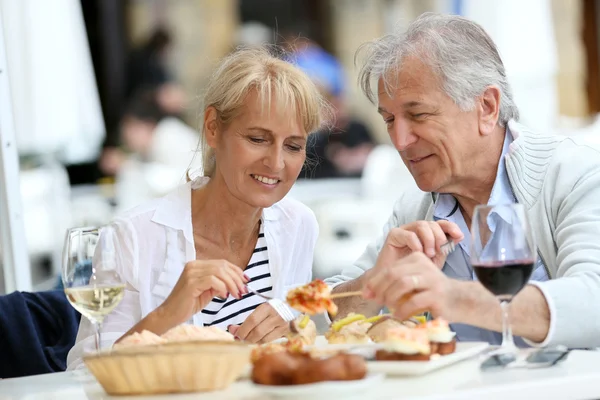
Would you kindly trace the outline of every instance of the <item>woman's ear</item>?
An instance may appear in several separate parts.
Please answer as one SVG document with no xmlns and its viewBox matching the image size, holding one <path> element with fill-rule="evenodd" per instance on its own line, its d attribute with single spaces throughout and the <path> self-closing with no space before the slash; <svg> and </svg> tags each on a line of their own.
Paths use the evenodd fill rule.
<svg viewBox="0 0 600 400">
<path fill-rule="evenodd" d="M 218 133 L 218 115 L 217 111 L 214 107 L 210 106 L 205 110 L 203 131 L 205 136 L 206 143 L 212 148 L 216 148 L 219 136 Z"/>
<path fill-rule="evenodd" d="M 499 88 L 495 86 L 489 86 L 480 97 L 479 114 L 479 126 L 481 134 L 488 135 L 493 132 L 497 124 L 499 117 L 501 97 L 501 93 Z"/>
</svg>

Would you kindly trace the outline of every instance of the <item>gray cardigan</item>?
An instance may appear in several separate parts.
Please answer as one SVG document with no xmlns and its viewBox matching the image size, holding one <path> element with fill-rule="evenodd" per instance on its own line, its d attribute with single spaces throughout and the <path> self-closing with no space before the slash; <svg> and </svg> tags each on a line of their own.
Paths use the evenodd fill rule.
<svg viewBox="0 0 600 400">
<path fill-rule="evenodd" d="M 507 172 L 512 189 L 519 203 L 524 204 L 533 227 L 539 254 L 547 268 L 550 280 L 546 282 L 533 282 L 544 294 L 549 305 L 551 317 L 549 335 L 541 345 L 563 345 L 580 348 L 600 347 L 600 148 L 577 138 L 537 135 L 515 121 L 509 121 L 509 128 L 514 138 L 506 158 Z M 362 256 L 351 266 L 344 269 L 341 274 L 328 279 L 327 283 L 333 286 L 358 277 L 366 270 L 372 267 L 390 229 L 417 220 L 433 220 L 433 196 L 429 193 L 406 193 L 396 202 L 392 215 L 383 229 L 383 234 L 366 248 Z"/>
</svg>

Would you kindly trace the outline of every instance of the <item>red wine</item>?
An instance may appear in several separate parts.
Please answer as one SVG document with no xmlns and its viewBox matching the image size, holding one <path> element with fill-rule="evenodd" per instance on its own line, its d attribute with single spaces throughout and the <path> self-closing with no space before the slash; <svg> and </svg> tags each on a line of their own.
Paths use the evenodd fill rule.
<svg viewBox="0 0 600 400">
<path fill-rule="evenodd" d="M 509 264 L 501 262 L 478 265 L 473 265 L 474 271 L 478 279 L 484 287 L 497 296 L 514 296 L 523 288 L 528 281 L 533 271 L 534 261 L 523 260 L 525 261 L 513 261 Z"/>
</svg>

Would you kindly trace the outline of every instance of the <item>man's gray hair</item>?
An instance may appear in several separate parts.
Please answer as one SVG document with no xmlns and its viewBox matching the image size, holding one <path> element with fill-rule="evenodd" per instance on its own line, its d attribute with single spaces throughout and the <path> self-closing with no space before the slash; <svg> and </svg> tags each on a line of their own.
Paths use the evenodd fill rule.
<svg viewBox="0 0 600 400">
<path fill-rule="evenodd" d="M 464 112 L 473 109 L 475 97 L 480 96 L 490 86 L 499 87 L 501 94 L 499 124 L 504 127 L 510 119 L 519 120 L 519 111 L 514 102 L 510 86 L 506 78 L 505 69 L 495 44 L 483 28 L 474 22 L 460 16 L 425 13 L 410 24 L 405 32 L 396 32 L 367 43 L 359 48 L 357 56 L 365 52 L 365 61 L 359 73 L 360 86 L 371 102 L 377 104 L 377 82 L 382 78 L 386 92 L 390 94 L 395 86 L 402 63 L 407 57 L 416 57 L 431 68 L 440 79 L 442 89 Z"/>
</svg>

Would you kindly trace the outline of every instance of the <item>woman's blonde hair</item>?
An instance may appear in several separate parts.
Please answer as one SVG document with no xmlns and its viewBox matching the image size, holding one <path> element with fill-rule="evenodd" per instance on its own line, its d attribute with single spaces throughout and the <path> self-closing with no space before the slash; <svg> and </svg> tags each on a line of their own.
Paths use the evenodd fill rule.
<svg viewBox="0 0 600 400">
<path fill-rule="evenodd" d="M 225 127 L 242 112 L 248 95 L 252 91 L 256 92 L 264 110 L 270 110 L 273 100 L 278 110 L 285 112 L 295 110 L 305 131 L 309 134 L 321 129 L 325 124 L 330 123 L 331 112 L 330 107 L 316 86 L 304 72 L 292 64 L 274 55 L 269 47 L 264 47 L 240 48 L 222 60 L 210 80 L 203 99 L 203 109 L 205 113 L 208 107 L 214 107 L 217 111 L 219 123 Z M 214 173 L 216 162 L 214 151 L 207 143 L 205 134 L 202 126 L 200 149 L 202 153 L 203 175 L 210 176 Z"/>
</svg>

